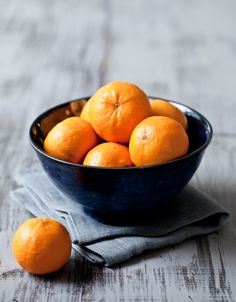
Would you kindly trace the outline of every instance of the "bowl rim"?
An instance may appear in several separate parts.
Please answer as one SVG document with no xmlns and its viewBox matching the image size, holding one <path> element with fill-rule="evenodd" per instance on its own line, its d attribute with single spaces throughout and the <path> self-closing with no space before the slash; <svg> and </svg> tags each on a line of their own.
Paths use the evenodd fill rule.
<svg viewBox="0 0 236 302">
<path fill-rule="evenodd" d="M 64 102 L 54 106 L 46 110 L 36 117 L 31 124 L 29 131 L 29 140 L 32 147 L 38 152 L 42 155 L 53 161 L 55 161 L 61 164 L 74 167 L 78 167 L 83 169 L 96 170 L 110 170 L 114 171 L 127 170 L 141 170 L 175 164 L 176 162 L 180 162 L 185 160 L 199 153 L 208 147 L 211 141 L 213 136 L 213 130 L 212 126 L 206 117 L 204 116 L 196 110 L 182 103 L 160 97 L 148 96 L 149 99 L 154 100 L 159 99 L 157 100 L 162 100 L 182 106 L 197 114 L 203 120 L 207 126 L 209 130 L 209 135 L 205 143 L 195 150 L 188 154 L 174 160 L 159 164 L 142 166 L 122 167 L 101 167 L 72 163 L 59 159 L 50 155 L 34 143 L 32 136 L 33 128 L 36 123 L 39 123 L 42 118 L 47 115 L 54 110 L 65 106 L 72 102 L 81 101 L 85 100 L 88 101 L 92 96 L 86 96 L 88 97 L 83 97 Z"/>
</svg>

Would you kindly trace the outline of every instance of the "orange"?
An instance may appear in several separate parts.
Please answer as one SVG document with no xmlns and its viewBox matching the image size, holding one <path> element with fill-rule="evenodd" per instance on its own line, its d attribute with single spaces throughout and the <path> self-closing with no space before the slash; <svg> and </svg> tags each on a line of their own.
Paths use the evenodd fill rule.
<svg viewBox="0 0 236 302">
<path fill-rule="evenodd" d="M 153 115 L 170 117 L 171 118 L 177 121 L 183 126 L 186 131 L 187 127 L 187 119 L 183 112 L 173 105 L 170 102 L 158 99 L 154 100 L 150 100 L 150 102 L 152 110 Z"/>
<path fill-rule="evenodd" d="M 99 145 L 98 145 L 88 152 L 84 160 L 83 164 L 86 165 L 104 167 L 124 167 L 133 166 L 133 164 L 130 158 L 129 151 L 128 147 L 125 146 L 117 143 L 110 142 L 106 142 Z"/>
<path fill-rule="evenodd" d="M 13 253 L 18 263 L 26 270 L 34 274 L 45 274 L 57 271 L 59 269 L 67 262 L 70 256 L 72 244 L 69 233 L 63 225 L 53 219 L 47 218 L 33 218 L 25 221 L 17 230 L 13 239 Z"/>
<path fill-rule="evenodd" d="M 92 96 L 90 106 L 90 116 L 92 125 L 94 129 L 100 137 L 107 141 L 127 144 L 129 142 L 130 136 L 135 126 L 142 120 L 151 115 L 151 108 L 148 97 L 146 95 L 140 88 L 133 84 L 125 82 L 111 82 L 101 88 Z"/>
<path fill-rule="evenodd" d="M 80 117 L 84 120 L 90 123 L 91 123 L 90 114 L 90 106 L 91 100 L 88 100 L 85 104 L 81 112 L 81 113 Z"/>
<path fill-rule="evenodd" d="M 131 159 L 136 166 L 142 166 L 158 164 L 164 163 L 178 158 L 185 155 L 188 151 L 189 142 L 188 137 L 182 125 L 173 119 L 168 117 L 158 116 L 153 116 L 144 120 L 137 125 L 132 133 L 130 140 L 129 148 Z"/>
<path fill-rule="evenodd" d="M 52 129 L 48 134 L 44 142 L 44 150 L 53 156 L 59 159 L 70 162 L 75 163 L 81 163 L 83 159 L 87 152 L 95 146 L 98 142 L 98 138 L 95 132 L 90 124 L 79 117 L 71 117 L 64 120 L 56 125 Z"/>
</svg>

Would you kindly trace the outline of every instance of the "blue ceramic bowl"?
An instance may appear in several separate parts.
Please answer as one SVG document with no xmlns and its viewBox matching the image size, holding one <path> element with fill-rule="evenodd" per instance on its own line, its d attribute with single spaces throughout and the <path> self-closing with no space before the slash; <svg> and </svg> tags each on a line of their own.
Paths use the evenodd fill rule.
<svg viewBox="0 0 236 302">
<path fill-rule="evenodd" d="M 190 142 L 190 147 L 187 155 L 176 160 L 162 164 L 142 167 L 114 168 L 105 168 L 84 166 L 80 164 L 75 164 L 63 161 L 55 158 L 46 153 L 43 149 L 43 142 L 46 135 L 54 125 L 68 117 L 80 114 L 82 107 L 89 98 L 84 98 L 62 104 L 50 109 L 39 116 L 32 124 L 30 128 L 30 141 L 44 169 L 55 185 L 66 195 L 83 206 L 88 210 L 97 216 L 104 213 L 109 215 L 126 213 L 127 214 L 141 213 L 145 210 L 150 210 L 162 203 L 168 201 L 186 186 L 199 166 L 205 150 L 211 141 L 212 135 L 212 127 L 205 117 L 196 111 L 186 106 L 176 102 L 171 102 L 186 114 L 188 121 L 188 134 Z"/>
</svg>

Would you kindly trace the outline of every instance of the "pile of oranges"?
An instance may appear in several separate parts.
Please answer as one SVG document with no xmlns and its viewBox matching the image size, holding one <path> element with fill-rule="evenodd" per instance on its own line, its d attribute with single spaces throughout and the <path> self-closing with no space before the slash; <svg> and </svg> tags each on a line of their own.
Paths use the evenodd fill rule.
<svg viewBox="0 0 236 302">
<path fill-rule="evenodd" d="M 45 139 L 44 144 L 44 150 L 49 154 L 57 158 L 68 162 L 92 166 L 105 167 L 119 167 L 142 166 L 159 164 L 173 160 L 183 156 L 188 152 L 189 140 L 186 132 L 187 128 L 187 120 L 185 116 L 179 109 L 168 102 L 163 100 L 154 100 L 150 101 L 147 96 L 140 88 L 133 84 L 125 82 L 111 82 L 98 90 L 87 102 L 83 108 L 80 116 L 71 117 L 64 120 L 53 127 Z"/>
</svg>

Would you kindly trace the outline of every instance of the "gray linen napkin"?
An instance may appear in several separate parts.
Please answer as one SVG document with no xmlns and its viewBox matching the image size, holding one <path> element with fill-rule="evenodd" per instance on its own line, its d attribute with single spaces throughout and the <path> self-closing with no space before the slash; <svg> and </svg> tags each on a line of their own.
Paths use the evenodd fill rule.
<svg viewBox="0 0 236 302">
<path fill-rule="evenodd" d="M 46 174 L 40 167 L 37 166 L 29 170 L 21 171 L 16 177 L 16 181 L 22 186 L 11 193 L 13 198 L 20 203 L 35 216 L 40 217 L 50 217 L 59 221 L 66 226 L 70 233 L 73 244 L 73 248 L 90 261 L 100 265 L 111 266 L 120 263 L 129 259 L 134 256 L 139 254 L 146 250 L 151 250 L 179 243 L 186 239 L 194 236 L 207 234 L 219 230 L 223 223 L 229 216 L 226 210 L 214 201 L 192 187 L 189 186 L 176 196 L 173 200 L 160 210 L 156 210 L 154 214 L 155 219 L 144 224 L 128 225 L 112 225 L 101 223 L 86 215 L 82 207 L 77 203 L 73 201 L 60 192 L 51 182 Z"/>
</svg>

